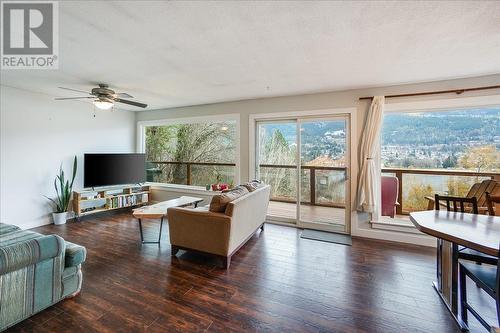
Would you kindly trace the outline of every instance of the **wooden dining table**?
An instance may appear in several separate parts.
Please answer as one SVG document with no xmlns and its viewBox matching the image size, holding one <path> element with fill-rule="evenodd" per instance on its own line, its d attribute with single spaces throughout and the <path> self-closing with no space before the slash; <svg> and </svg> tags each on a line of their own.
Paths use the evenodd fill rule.
<svg viewBox="0 0 500 333">
<path fill-rule="evenodd" d="M 499 257 L 500 230 L 500 217 L 438 210 L 433 210 L 410 213 L 410 219 L 417 229 L 422 232 L 437 238 L 437 281 L 432 284 L 460 327 L 463 329 L 468 329 L 461 319 L 458 309 L 458 245 L 463 246 L 492 256 Z"/>
</svg>

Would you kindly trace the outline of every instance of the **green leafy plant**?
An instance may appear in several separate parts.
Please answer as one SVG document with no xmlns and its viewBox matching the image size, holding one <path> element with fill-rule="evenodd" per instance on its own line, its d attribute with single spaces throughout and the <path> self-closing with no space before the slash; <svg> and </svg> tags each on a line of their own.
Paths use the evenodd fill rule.
<svg viewBox="0 0 500 333">
<path fill-rule="evenodd" d="M 221 183 L 223 179 L 222 175 L 218 170 L 214 170 L 214 173 L 216 177 L 217 184 Z"/>
<path fill-rule="evenodd" d="M 74 158 L 72 175 L 71 182 L 65 179 L 65 174 L 61 164 L 60 168 L 59 173 L 54 180 L 54 185 L 57 196 L 55 199 L 50 198 L 46 196 L 45 197 L 53 203 L 55 208 L 55 213 L 62 213 L 67 212 L 72 191 L 74 180 L 76 176 L 77 166 L 77 157 L 75 156 Z"/>
</svg>

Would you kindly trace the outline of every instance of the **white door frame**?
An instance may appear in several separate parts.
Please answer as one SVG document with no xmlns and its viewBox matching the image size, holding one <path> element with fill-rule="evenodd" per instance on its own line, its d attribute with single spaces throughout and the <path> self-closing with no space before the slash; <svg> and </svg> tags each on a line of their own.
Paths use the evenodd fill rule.
<svg viewBox="0 0 500 333">
<path fill-rule="evenodd" d="M 257 151 L 256 146 L 256 125 L 257 121 L 263 121 L 267 120 L 271 121 L 304 118 L 324 118 L 329 116 L 333 117 L 341 115 L 347 115 L 349 123 L 348 126 L 349 136 L 348 143 L 350 151 L 348 173 L 348 190 L 346 193 L 346 233 L 350 234 L 351 232 L 354 214 L 352 210 L 352 193 L 356 193 L 353 187 L 356 183 L 352 178 L 352 167 L 357 160 L 357 156 L 356 127 L 357 121 L 356 117 L 357 111 L 357 107 L 349 107 L 345 108 L 338 108 L 313 110 L 295 111 L 268 113 L 257 113 L 249 115 L 249 178 L 254 179 L 256 175 L 256 155 Z M 284 220 L 276 219 L 278 220 L 268 220 L 271 222 L 288 222 Z M 296 222 L 298 222 L 298 214 Z M 301 227 L 296 224 L 297 227 Z M 299 213 L 297 209 L 297 214 Z"/>
</svg>

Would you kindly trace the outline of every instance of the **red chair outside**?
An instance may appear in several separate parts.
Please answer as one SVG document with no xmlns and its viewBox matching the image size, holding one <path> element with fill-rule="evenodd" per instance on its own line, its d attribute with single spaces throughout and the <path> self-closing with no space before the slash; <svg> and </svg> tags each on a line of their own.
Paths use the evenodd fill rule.
<svg viewBox="0 0 500 333">
<path fill-rule="evenodd" d="M 399 183 L 397 177 L 387 176 L 381 176 L 381 191 L 382 209 L 381 216 L 388 216 L 394 219 L 396 209 L 396 205 L 398 205 L 398 193 Z"/>
</svg>

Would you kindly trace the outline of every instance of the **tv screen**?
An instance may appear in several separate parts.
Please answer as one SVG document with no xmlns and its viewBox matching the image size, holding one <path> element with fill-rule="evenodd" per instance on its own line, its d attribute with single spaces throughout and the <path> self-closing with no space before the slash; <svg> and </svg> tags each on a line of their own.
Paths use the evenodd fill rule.
<svg viewBox="0 0 500 333">
<path fill-rule="evenodd" d="M 84 154 L 84 187 L 91 187 L 115 185 L 135 184 L 145 182 L 146 178 L 145 161 L 145 154 L 139 154 L 132 153 L 128 154 Z"/>
</svg>

